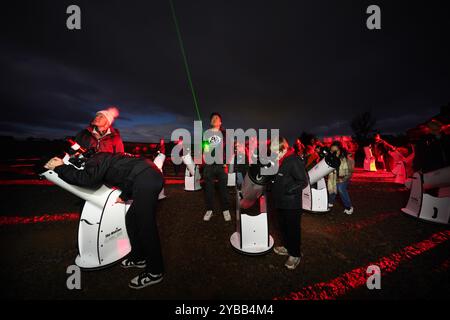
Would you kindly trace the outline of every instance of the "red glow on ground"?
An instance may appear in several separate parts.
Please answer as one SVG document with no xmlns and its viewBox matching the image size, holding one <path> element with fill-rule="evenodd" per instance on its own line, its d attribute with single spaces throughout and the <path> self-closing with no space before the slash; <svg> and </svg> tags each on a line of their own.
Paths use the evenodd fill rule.
<svg viewBox="0 0 450 320">
<path fill-rule="evenodd" d="M 13 168 L 28 167 L 35 167 L 35 165 L 33 164 L 17 164 L 9 166 Z"/>
<path fill-rule="evenodd" d="M 366 266 L 355 269 L 327 282 L 323 282 L 311 285 L 303 288 L 297 292 L 293 292 L 286 296 L 273 298 L 277 300 L 333 300 L 345 295 L 352 290 L 366 285 L 367 276 L 366 271 L 369 265 L 376 265 L 380 268 L 382 276 L 394 272 L 402 262 L 406 262 L 423 253 L 434 248 L 438 245 L 450 240 L 450 230 L 434 233 L 430 238 L 415 244 L 406 247 L 401 250 Z"/>
<path fill-rule="evenodd" d="M 54 185 L 53 183 L 47 180 L 43 179 L 44 180 L 34 179 L 24 179 L 20 180 L 0 180 L 0 185 L 7 185 L 5 186 L 12 185 L 45 185 L 50 186 Z"/>
<path fill-rule="evenodd" d="M 45 179 L 41 180 L 37 179 L 22 179 L 20 180 L 0 180 L 0 185 L 4 186 L 15 185 L 30 185 L 49 186 L 53 186 L 55 185 L 51 182 Z M 184 178 L 182 179 L 165 179 L 165 184 L 168 185 L 180 185 L 184 184 Z"/>
<path fill-rule="evenodd" d="M 184 178 L 182 179 L 167 179 L 166 177 L 165 181 L 165 185 L 180 185 L 184 184 Z"/>
<path fill-rule="evenodd" d="M 359 193 L 366 193 L 371 191 L 372 190 L 379 192 L 390 193 L 404 192 L 408 192 L 410 190 L 405 187 L 405 186 L 398 184 L 398 186 L 394 187 L 386 187 L 386 185 L 382 185 L 380 184 L 377 186 L 371 185 L 371 189 L 366 188 L 366 189 L 361 188 L 357 188 L 351 187 L 350 192 L 351 195 Z M 359 196 L 361 195 L 357 195 L 355 196 Z"/>
<path fill-rule="evenodd" d="M 450 268 L 450 259 L 446 259 L 448 260 L 443 261 L 439 266 L 433 269 L 433 272 L 448 272 L 448 271 Z"/>
<path fill-rule="evenodd" d="M 41 158 L 16 158 L 15 161 L 37 161 L 41 160 Z"/>
<path fill-rule="evenodd" d="M 47 222 L 72 221 L 77 221 L 81 215 L 78 213 L 63 213 L 61 214 L 45 214 L 37 216 L 25 217 L 20 217 L 16 216 L 10 217 L 4 216 L 0 217 L 0 226 L 9 225 L 27 224 L 31 224 Z"/>
<path fill-rule="evenodd" d="M 328 226 L 324 227 L 324 233 L 334 233 L 338 234 L 350 231 L 356 231 L 372 226 L 381 222 L 389 218 L 396 216 L 400 216 L 402 214 L 399 212 L 391 212 L 378 214 L 376 216 L 361 220 L 357 222 L 350 222 L 344 223 L 334 226 Z"/>
<path fill-rule="evenodd" d="M 391 173 L 392 172 L 378 171 L 374 172 L 366 171 L 361 168 L 356 168 L 352 177 L 351 181 L 356 182 L 394 182 L 395 175 Z"/>
</svg>

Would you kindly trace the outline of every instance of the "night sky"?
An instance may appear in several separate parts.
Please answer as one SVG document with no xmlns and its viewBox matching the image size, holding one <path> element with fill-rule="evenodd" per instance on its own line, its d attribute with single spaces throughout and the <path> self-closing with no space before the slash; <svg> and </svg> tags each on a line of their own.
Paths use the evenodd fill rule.
<svg viewBox="0 0 450 320">
<path fill-rule="evenodd" d="M 450 24 L 444 1 L 426 1 L 419 5 L 409 1 L 323 1 L 245 0 L 233 1 L 174 0 L 177 15 L 202 118 L 207 121 L 212 110 L 223 114 L 225 128 L 281 128 L 281 133 L 291 138 L 305 131 L 320 135 L 351 134 L 349 122 L 356 114 L 371 110 L 378 120 L 376 127 L 383 133 L 402 133 L 439 112 L 440 106 L 450 102 Z M 196 114 L 186 75 L 168 0 L 132 1 L 61 1 L 19 1 L 12 5 L 2 5 L 0 53 L 1 101 L 0 135 L 11 135 L 18 138 L 33 137 L 59 138 L 74 134 L 86 126 L 97 111 L 111 104 L 120 107 L 121 116 L 115 123 L 126 141 L 157 141 L 160 137 L 169 138 L 173 129 L 181 127 L 192 129 Z M 66 28 L 66 8 L 71 4 L 80 5 L 82 14 L 82 30 L 72 32 Z M 366 28 L 366 7 L 374 3 L 381 7 L 382 29 L 371 31 Z"/>
</svg>

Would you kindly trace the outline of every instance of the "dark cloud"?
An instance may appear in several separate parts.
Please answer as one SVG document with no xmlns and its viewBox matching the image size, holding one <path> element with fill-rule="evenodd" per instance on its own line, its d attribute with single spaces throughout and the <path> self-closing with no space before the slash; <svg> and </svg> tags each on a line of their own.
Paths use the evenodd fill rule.
<svg viewBox="0 0 450 320">
<path fill-rule="evenodd" d="M 450 75 L 448 42 L 450 25 L 441 1 L 431 1 L 419 7 L 407 1 L 377 1 L 382 10 L 382 30 L 370 31 L 365 27 L 365 10 L 371 2 L 364 1 L 174 1 L 202 117 L 206 121 L 211 111 L 220 111 L 228 128 L 281 128 L 283 134 L 293 137 L 305 130 L 321 135 L 350 134 L 349 121 L 359 112 L 371 110 L 378 120 L 377 128 L 391 133 L 401 132 L 438 112 L 440 106 L 449 102 Z M 8 14 L 1 22 L 2 39 L 0 49 L 2 112 L 1 133 L 21 136 L 38 135 L 52 138 L 73 133 L 86 125 L 96 111 L 110 104 L 119 105 L 123 117 L 116 123 L 127 139 L 146 141 L 169 136 L 174 128 L 186 126 L 190 129 L 196 114 L 188 85 L 168 0 L 146 1 L 56 1 L 24 1 L 11 5 L 5 10 Z M 77 3 L 82 9 L 82 31 L 69 31 L 65 28 L 66 6 Z"/>
</svg>

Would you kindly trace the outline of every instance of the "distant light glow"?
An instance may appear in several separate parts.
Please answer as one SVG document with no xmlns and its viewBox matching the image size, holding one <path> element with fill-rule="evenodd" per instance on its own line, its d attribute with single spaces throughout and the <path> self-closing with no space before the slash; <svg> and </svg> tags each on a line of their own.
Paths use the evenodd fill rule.
<svg viewBox="0 0 450 320">
<path fill-rule="evenodd" d="M 202 144 L 202 150 L 205 152 L 209 152 L 210 150 L 210 143 L 207 141 L 203 141 Z"/>
</svg>

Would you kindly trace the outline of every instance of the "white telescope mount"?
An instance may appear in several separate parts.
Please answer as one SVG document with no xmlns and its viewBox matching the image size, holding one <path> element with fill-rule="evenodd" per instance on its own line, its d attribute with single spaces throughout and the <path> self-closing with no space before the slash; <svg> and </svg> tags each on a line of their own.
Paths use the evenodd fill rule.
<svg viewBox="0 0 450 320">
<path fill-rule="evenodd" d="M 261 255 L 270 251 L 275 241 L 269 233 L 269 229 L 267 207 L 267 199 L 265 190 L 265 186 L 269 181 L 269 176 L 261 176 L 259 173 L 260 167 L 251 165 L 244 179 L 242 185 L 236 184 L 236 231 L 230 236 L 230 241 L 234 249 L 241 253 L 248 255 Z M 258 213 L 255 215 L 250 214 L 249 209 L 256 204 L 258 205 Z"/>
<path fill-rule="evenodd" d="M 308 178 L 309 182 L 302 192 L 302 206 L 304 210 L 312 212 L 329 212 L 328 203 L 328 193 L 327 184 L 324 177 L 339 167 L 340 163 L 339 159 L 331 154 L 327 154 L 321 161 L 308 171 Z"/>
<path fill-rule="evenodd" d="M 75 260 L 75 264 L 81 268 L 93 270 L 107 267 L 128 255 L 131 250 L 131 246 L 129 240 L 126 228 L 125 217 L 132 201 L 125 203 L 116 203 L 117 198 L 121 195 L 121 190 L 108 187 L 104 185 L 95 190 L 76 186 L 70 184 L 61 179 L 55 171 L 48 170 L 40 174 L 40 175 L 60 187 L 85 201 L 80 217 L 78 231 L 78 254 Z M 163 153 L 159 153 L 153 161 L 161 171 L 165 156 Z M 70 157 L 66 155 L 63 160 L 66 165 L 73 165 L 69 161 Z M 163 190 L 158 198 L 165 197 Z M 78 170 L 83 170 L 75 166 Z"/>
<path fill-rule="evenodd" d="M 409 199 L 406 207 L 401 209 L 405 213 L 416 218 L 427 221 L 443 224 L 450 224 L 450 167 L 446 167 L 427 173 L 415 172 L 413 175 L 411 189 Z M 431 190 L 435 191 L 432 194 Z"/>
<path fill-rule="evenodd" d="M 184 186 L 185 191 L 196 191 L 201 190 L 201 182 L 200 184 L 201 177 L 198 165 L 194 163 L 190 153 L 188 153 L 182 157 L 182 162 L 186 165 L 185 176 L 185 188 Z"/>
</svg>

